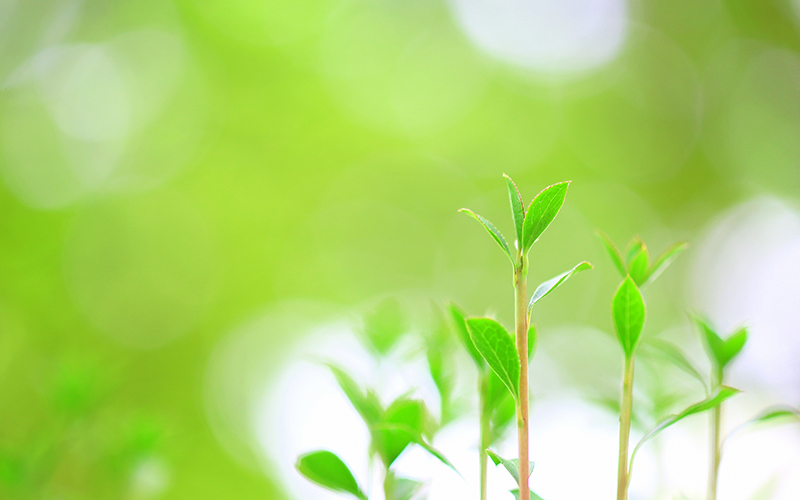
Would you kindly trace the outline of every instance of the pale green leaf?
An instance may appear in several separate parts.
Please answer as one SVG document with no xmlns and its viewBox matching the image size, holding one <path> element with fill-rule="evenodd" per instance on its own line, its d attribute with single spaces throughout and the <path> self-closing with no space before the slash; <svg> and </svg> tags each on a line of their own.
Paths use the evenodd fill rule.
<svg viewBox="0 0 800 500">
<path fill-rule="evenodd" d="M 429 417 L 427 409 L 422 401 L 400 397 L 388 407 L 379 423 L 373 427 L 373 446 L 388 468 L 410 444 L 416 441 L 414 436 L 421 436 L 425 433 Z M 395 430 L 394 425 L 402 426 L 403 430 Z"/>
<path fill-rule="evenodd" d="M 699 402 L 688 407 L 679 413 L 667 417 L 662 420 L 642 437 L 635 447 L 631 455 L 629 470 L 631 470 L 636 454 L 643 444 L 654 437 L 667 428 L 689 416 L 697 414 L 717 407 L 727 399 L 741 392 L 741 391 L 724 385 L 711 396 Z"/>
<path fill-rule="evenodd" d="M 373 310 L 366 314 L 364 320 L 363 335 L 371 349 L 383 357 L 388 354 L 402 335 L 408 331 L 408 321 L 397 299 L 393 298 L 387 298 L 378 304 Z"/>
<path fill-rule="evenodd" d="M 467 321 L 470 336 L 477 350 L 511 393 L 515 400 L 519 400 L 520 361 L 514 341 L 508 332 L 496 321 L 489 318 L 474 318 Z"/>
<path fill-rule="evenodd" d="M 568 279 L 579 272 L 594 268 L 589 262 L 583 261 L 571 269 L 548 280 L 539 285 L 535 290 L 530 300 L 528 307 L 529 314 L 532 306 L 546 296 L 561 285 Z"/>
<path fill-rule="evenodd" d="M 405 424 L 399 423 L 386 422 L 377 425 L 375 430 L 382 432 L 391 432 L 399 434 L 405 434 L 409 441 L 419 446 L 460 475 L 458 471 L 446 457 L 438 450 L 428 443 L 422 435 L 416 432 L 416 430 Z"/>
<path fill-rule="evenodd" d="M 463 208 L 458 211 L 468 214 L 484 226 L 484 227 L 503 250 L 512 263 L 514 263 L 514 258 L 505 239 L 498 229 L 488 220 L 469 209 Z"/>
<path fill-rule="evenodd" d="M 502 464 L 514 479 L 517 484 L 520 485 L 519 463 L 518 459 L 507 460 L 497 454 L 491 450 L 486 450 L 486 452 L 496 466 Z M 534 463 L 530 461 L 528 476 L 530 476 L 534 468 Z"/>
<path fill-rule="evenodd" d="M 468 331 L 465 316 L 459 308 L 454 304 L 450 304 L 449 309 L 454 327 L 456 333 L 465 349 L 473 360 L 478 368 L 482 371 L 486 368 L 486 364 L 483 358 L 475 347 Z"/>
<path fill-rule="evenodd" d="M 638 286 L 642 286 L 648 275 L 649 263 L 649 252 L 643 241 L 637 239 L 633 246 L 628 258 L 628 272 Z"/>
<path fill-rule="evenodd" d="M 522 198 L 517 187 L 511 178 L 507 175 L 503 174 L 506 179 L 509 193 L 509 197 L 512 211 L 512 216 L 514 223 L 517 240 L 521 246 L 523 234 L 523 228 L 525 213 L 525 211 Z"/>
<path fill-rule="evenodd" d="M 326 365 L 332 372 L 338 384 L 352 405 L 364 420 L 368 427 L 376 423 L 381 417 L 383 410 L 379 400 L 375 394 L 369 391 L 365 393 L 361 391 L 358 385 L 344 370 L 337 366 L 330 363 Z"/>
<path fill-rule="evenodd" d="M 699 317 L 695 316 L 695 321 L 702 335 L 703 344 L 715 368 L 720 376 L 724 369 L 741 351 L 746 343 L 748 334 L 746 327 L 741 327 L 731 335 L 728 339 L 724 339 L 711 327 L 707 321 Z"/>
<path fill-rule="evenodd" d="M 350 470 L 338 456 L 328 451 L 321 450 L 304 454 L 298 458 L 295 467 L 301 474 L 311 481 L 321 486 L 334 491 L 348 493 L 361 500 L 366 500 L 366 496 L 362 492 Z"/>
<path fill-rule="evenodd" d="M 392 471 L 387 471 L 387 475 L 384 481 L 384 491 L 386 496 L 386 500 L 410 500 L 419 490 L 423 484 L 423 483 L 413 480 L 396 476 Z"/>
<path fill-rule="evenodd" d="M 691 376 L 701 383 L 708 393 L 708 385 L 705 377 L 686 356 L 679 347 L 672 343 L 659 338 L 650 338 L 645 340 L 645 345 L 651 347 L 653 352 L 672 362 L 675 366 Z"/>
<path fill-rule="evenodd" d="M 774 406 L 765 410 L 756 417 L 751 420 L 752 423 L 762 423 L 771 422 L 778 419 L 783 419 L 785 418 L 795 422 L 800 421 L 800 410 L 793 407 L 782 405 Z"/>
<path fill-rule="evenodd" d="M 613 318 L 619 340 L 627 357 L 632 356 L 638 344 L 644 324 L 646 311 L 642 295 L 632 278 L 628 276 L 622 283 L 615 294 L 612 305 Z"/>
<path fill-rule="evenodd" d="M 531 202 L 526 212 L 523 227 L 522 250 L 525 254 L 546 229 L 558 214 L 564 202 L 570 181 L 566 181 L 549 186 L 541 191 Z"/>
<path fill-rule="evenodd" d="M 619 250 L 605 233 L 598 229 L 597 228 L 596 233 L 600 238 L 603 243 L 606 250 L 613 263 L 623 278 L 627 275 L 627 267 Z"/>
<path fill-rule="evenodd" d="M 683 251 L 688 248 L 688 242 L 677 242 L 669 247 L 657 257 L 649 268 L 643 285 L 648 284 L 656 279 L 677 257 Z"/>
</svg>

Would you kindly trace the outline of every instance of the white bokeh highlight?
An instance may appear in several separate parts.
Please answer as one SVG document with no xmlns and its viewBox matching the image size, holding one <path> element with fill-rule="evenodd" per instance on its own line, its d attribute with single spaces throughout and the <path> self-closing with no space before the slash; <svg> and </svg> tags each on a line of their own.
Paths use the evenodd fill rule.
<svg viewBox="0 0 800 500">
<path fill-rule="evenodd" d="M 553 75 L 567 75 L 585 72 L 599 67 L 613 60 L 619 53 L 625 41 L 629 23 L 626 0 L 570 0 L 555 2 L 543 0 L 451 0 L 450 4 L 458 22 L 467 36 L 482 49 L 495 58 L 528 70 Z"/>
</svg>

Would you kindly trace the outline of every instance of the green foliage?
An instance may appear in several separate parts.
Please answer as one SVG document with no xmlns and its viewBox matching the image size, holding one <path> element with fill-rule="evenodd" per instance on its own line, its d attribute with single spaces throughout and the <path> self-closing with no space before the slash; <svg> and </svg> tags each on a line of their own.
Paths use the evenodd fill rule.
<svg viewBox="0 0 800 500">
<path fill-rule="evenodd" d="M 531 297 L 528 307 L 529 314 L 534 304 L 538 302 L 562 284 L 568 279 L 579 272 L 594 268 L 589 262 L 583 261 L 575 266 L 571 269 L 544 282 L 537 287 Z"/>
<path fill-rule="evenodd" d="M 679 242 L 672 245 L 663 252 L 651 263 L 648 249 L 644 242 L 638 237 L 634 238 L 629 244 L 624 259 L 622 254 L 609 237 L 603 231 L 597 230 L 596 231 L 615 267 L 623 277 L 630 275 L 638 286 L 642 287 L 654 281 L 674 260 L 678 255 L 688 247 L 688 242 Z"/>
<path fill-rule="evenodd" d="M 373 435 L 373 446 L 380 456 L 387 469 L 409 445 L 420 440 L 422 435 L 429 431 L 429 417 L 426 407 L 422 401 L 401 397 L 396 400 L 387 408 L 377 425 L 374 426 Z"/>
<path fill-rule="evenodd" d="M 507 460 L 490 450 L 486 450 L 488 455 L 496 466 L 502 464 L 504 467 L 510 474 L 518 485 L 520 484 L 520 480 L 519 463 L 518 459 Z M 528 476 L 530 476 L 533 471 L 535 465 L 532 461 L 529 465 L 529 469 Z"/>
<path fill-rule="evenodd" d="M 378 423 L 383 413 L 383 409 L 377 396 L 373 391 L 369 390 L 363 392 L 355 381 L 341 368 L 333 364 L 326 364 L 334 376 L 339 386 L 351 404 L 369 427 L 373 426 Z"/>
<path fill-rule="evenodd" d="M 463 346 L 480 371 L 484 371 L 487 366 L 483 358 L 476 348 L 471 338 L 469 333 L 465 316 L 461 310 L 454 304 L 450 304 L 449 309 L 454 327 L 457 335 Z"/>
<path fill-rule="evenodd" d="M 672 343 L 658 338 L 650 338 L 645 340 L 641 347 L 647 348 L 646 353 L 651 353 L 664 358 L 673 363 L 677 367 L 702 384 L 707 394 L 710 390 L 705 378 L 695 366 L 681 350 L 679 347 Z"/>
<path fill-rule="evenodd" d="M 362 491 L 348 467 L 339 457 L 330 451 L 321 450 L 308 453 L 298 457 L 295 468 L 304 476 L 311 481 L 333 491 L 348 493 L 361 500 L 367 500 L 366 496 Z"/>
<path fill-rule="evenodd" d="M 373 311 L 364 316 L 363 336 L 368 347 L 378 354 L 384 356 L 388 354 L 394 346 L 399 338 L 407 331 L 408 327 L 406 318 L 397 300 L 393 298 L 384 299 Z"/>
<path fill-rule="evenodd" d="M 474 318 L 467 321 L 470 337 L 476 348 L 488 365 L 497 375 L 516 400 L 519 400 L 520 361 L 514 341 L 509 333 L 495 320 L 488 318 Z"/>
<path fill-rule="evenodd" d="M 694 317 L 695 321 L 700 331 L 703 344 L 720 381 L 724 370 L 742 350 L 747 340 L 748 333 L 746 327 L 741 327 L 731 334 L 727 339 L 723 339 L 709 324 L 707 321 L 699 317 Z"/>
<path fill-rule="evenodd" d="M 565 181 L 550 186 L 542 190 L 531 202 L 526 212 L 523 226 L 522 249 L 523 255 L 527 252 L 555 218 L 563 205 L 569 185 L 571 181 Z"/>
<path fill-rule="evenodd" d="M 484 227 L 503 250 L 512 263 L 514 265 L 515 260 L 505 239 L 500 231 L 489 221 L 483 217 L 468 209 L 463 208 L 458 211 L 468 214 L 484 226 Z"/>
<path fill-rule="evenodd" d="M 628 276 L 622 283 L 615 294 L 612 305 L 613 317 L 617 335 L 626 357 L 633 356 L 639 341 L 644 324 L 646 311 L 642 295 L 632 278 Z"/>
<path fill-rule="evenodd" d="M 713 395 L 697 403 L 690 406 L 678 413 L 667 417 L 662 420 L 647 432 L 644 435 L 637 444 L 632 453 L 630 461 L 631 469 L 636 454 L 643 444 L 654 437 L 667 428 L 689 416 L 704 412 L 719 406 L 724 401 L 740 392 L 739 390 L 726 386 L 721 386 Z"/>
<path fill-rule="evenodd" d="M 418 492 L 422 485 L 422 483 L 406 478 L 397 477 L 393 472 L 389 471 L 384 481 L 384 488 L 386 495 L 386 500 L 409 500 Z"/>
<path fill-rule="evenodd" d="M 520 193 L 512 179 L 505 174 L 503 174 L 506 179 L 511 207 L 516 236 L 518 244 L 523 241 L 523 228 L 525 216 L 525 212 L 524 203 Z"/>
</svg>

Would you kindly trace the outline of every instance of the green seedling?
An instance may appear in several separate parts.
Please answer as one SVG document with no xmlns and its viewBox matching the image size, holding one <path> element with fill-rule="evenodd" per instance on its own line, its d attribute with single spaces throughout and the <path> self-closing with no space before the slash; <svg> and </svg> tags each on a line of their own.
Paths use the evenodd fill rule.
<svg viewBox="0 0 800 500">
<path fill-rule="evenodd" d="M 411 445 L 417 445 L 448 466 L 455 469 L 442 453 L 429 444 L 436 427 L 424 403 L 405 395 L 399 397 L 385 408 L 373 389 L 362 390 L 352 377 L 336 365 L 329 364 L 328 366 L 344 394 L 362 418 L 371 436 L 370 455 L 379 457 L 384 473 L 384 495 L 387 500 L 409 500 L 423 484 L 406 478 L 397 477 L 391 467 L 398 457 Z M 351 495 L 361 500 L 368 498 L 348 467 L 338 456 L 328 450 L 317 450 L 300 456 L 296 463 L 296 469 L 309 480 L 330 490 Z"/>
<path fill-rule="evenodd" d="M 635 355 L 640 343 L 646 316 L 646 305 L 640 289 L 655 280 L 663 271 L 688 245 L 684 242 L 673 244 L 651 263 L 648 248 L 640 238 L 634 238 L 628 246 L 624 257 L 610 239 L 602 231 L 597 231 L 613 263 L 624 279 L 614 295 L 612 303 L 612 315 L 617 337 L 624 353 L 624 363 L 620 409 L 620 423 L 617 486 L 617 500 L 627 500 L 633 462 L 636 453 L 642 444 L 676 422 L 690 415 L 716 407 L 725 399 L 734 394 L 736 390 L 719 386 L 717 393 L 677 414 L 662 421 L 647 433 L 634 449 L 629 458 L 629 445 L 633 408 L 633 394 Z M 660 350 L 672 358 L 677 356 L 673 349 L 662 345 Z"/>
<path fill-rule="evenodd" d="M 487 318 L 470 319 L 467 323 L 470 339 L 476 353 L 496 375 L 514 398 L 517 419 L 518 437 L 519 469 L 529 470 L 529 417 L 528 376 L 529 330 L 530 311 L 534 304 L 543 298 L 577 272 L 592 267 L 588 262 L 580 263 L 571 270 L 545 282 L 537 288 L 529 304 L 527 296 L 528 253 L 530 249 L 556 217 L 564 202 L 570 181 L 550 185 L 535 196 L 526 209 L 519 191 L 510 177 L 505 176 L 508 190 L 516 239 L 512 250 L 503 235 L 490 221 L 468 209 L 461 209 L 480 223 L 500 247 L 512 265 L 515 297 L 515 334 L 513 339 L 499 323 Z M 481 459 L 482 473 L 481 500 L 486 499 L 485 473 L 486 459 L 482 440 Z M 530 500 L 530 492 L 527 478 L 519 483 L 519 499 Z M 485 426 L 486 414 L 494 410 L 481 407 L 482 430 Z"/>
<path fill-rule="evenodd" d="M 701 334 L 701 339 L 711 363 L 710 389 L 715 390 L 724 383 L 727 368 L 734 359 L 742 350 L 747 340 L 748 333 L 745 327 L 739 328 L 725 340 L 710 326 L 708 321 L 695 316 L 695 321 Z M 713 409 L 711 416 L 711 426 L 710 453 L 707 500 L 716 500 L 718 475 L 721 456 L 722 432 L 721 428 L 723 408 L 720 404 Z"/>
</svg>

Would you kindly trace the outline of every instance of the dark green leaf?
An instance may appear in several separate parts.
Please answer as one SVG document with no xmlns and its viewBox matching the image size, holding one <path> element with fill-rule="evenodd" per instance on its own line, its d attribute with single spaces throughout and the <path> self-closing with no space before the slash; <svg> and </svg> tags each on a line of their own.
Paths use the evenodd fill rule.
<svg viewBox="0 0 800 500">
<path fill-rule="evenodd" d="M 457 306 L 453 304 L 450 304 L 449 308 L 453 322 L 454 328 L 463 346 L 478 367 L 481 371 L 485 369 L 486 364 L 483 358 L 475 347 L 468 331 L 465 316 Z"/>
<path fill-rule="evenodd" d="M 505 239 L 498 229 L 489 221 L 483 217 L 466 208 L 463 208 L 458 211 L 466 213 L 482 224 L 492 237 L 501 247 L 513 265 L 514 262 L 514 258 Z"/>
<path fill-rule="evenodd" d="M 638 344 L 645 320 L 645 306 L 643 298 L 632 278 L 628 276 L 619 287 L 613 299 L 613 318 L 619 340 L 627 357 L 632 356 Z"/>
<path fill-rule="evenodd" d="M 497 321 L 487 318 L 475 318 L 467 321 L 470 336 L 476 348 L 490 367 L 498 376 L 503 383 L 511 392 L 515 399 L 519 400 L 520 361 L 514 341 L 507 331 Z"/>
<path fill-rule="evenodd" d="M 715 394 L 707 398 L 702 401 L 690 406 L 677 414 L 666 417 L 662 420 L 642 437 L 631 454 L 629 470 L 631 468 L 636 454 L 643 444 L 654 437 L 665 429 L 685 418 L 689 416 L 709 410 L 718 406 L 727 399 L 742 391 L 723 385 Z"/>
<path fill-rule="evenodd" d="M 514 222 L 517 241 L 518 241 L 521 246 L 522 239 L 525 211 L 522 198 L 515 184 L 511 178 L 505 174 L 503 174 L 506 179 L 508 188 L 513 220 Z"/>
<path fill-rule="evenodd" d="M 486 450 L 486 452 L 496 466 L 502 464 L 514 479 L 517 484 L 520 485 L 519 463 L 518 459 L 507 460 L 490 450 Z M 529 470 L 528 477 L 532 473 L 535 464 L 531 461 L 529 464 Z"/>
<path fill-rule="evenodd" d="M 373 392 L 369 391 L 363 393 L 356 382 L 343 370 L 339 367 L 333 364 L 326 364 L 334 376 L 338 384 L 352 405 L 362 417 L 368 427 L 374 425 L 381 417 L 383 410 L 379 400 Z"/>
<path fill-rule="evenodd" d="M 677 242 L 669 247 L 656 258 L 648 270 L 647 275 L 643 284 L 647 284 L 655 280 L 671 263 L 683 251 L 688 247 L 688 242 Z"/>
<path fill-rule="evenodd" d="M 605 233 L 598 229 L 596 232 L 603 243 L 611 259 L 617 269 L 624 278 L 627 274 L 627 267 L 619 250 Z"/>
<path fill-rule="evenodd" d="M 366 500 L 366 496 L 362 492 L 350 470 L 338 456 L 328 451 L 321 450 L 308 453 L 299 457 L 295 467 L 301 474 L 314 483 L 334 491 L 348 493 L 361 500 Z"/>
<path fill-rule="evenodd" d="M 548 280 L 539 285 L 534 292 L 530 300 L 528 307 L 529 314 L 533 305 L 549 294 L 572 276 L 584 270 L 592 269 L 593 267 L 590 263 L 583 261 L 571 269 Z"/>
<path fill-rule="evenodd" d="M 557 215 L 564 202 L 570 181 L 566 181 L 549 186 L 541 191 L 531 202 L 526 212 L 523 227 L 523 237 L 522 250 L 525 254 L 551 223 Z"/>
<path fill-rule="evenodd" d="M 387 355 L 400 337 L 407 332 L 408 328 L 407 320 L 398 301 L 393 298 L 388 298 L 381 302 L 375 309 L 365 316 L 363 333 L 369 347 L 382 356 Z"/>
</svg>

